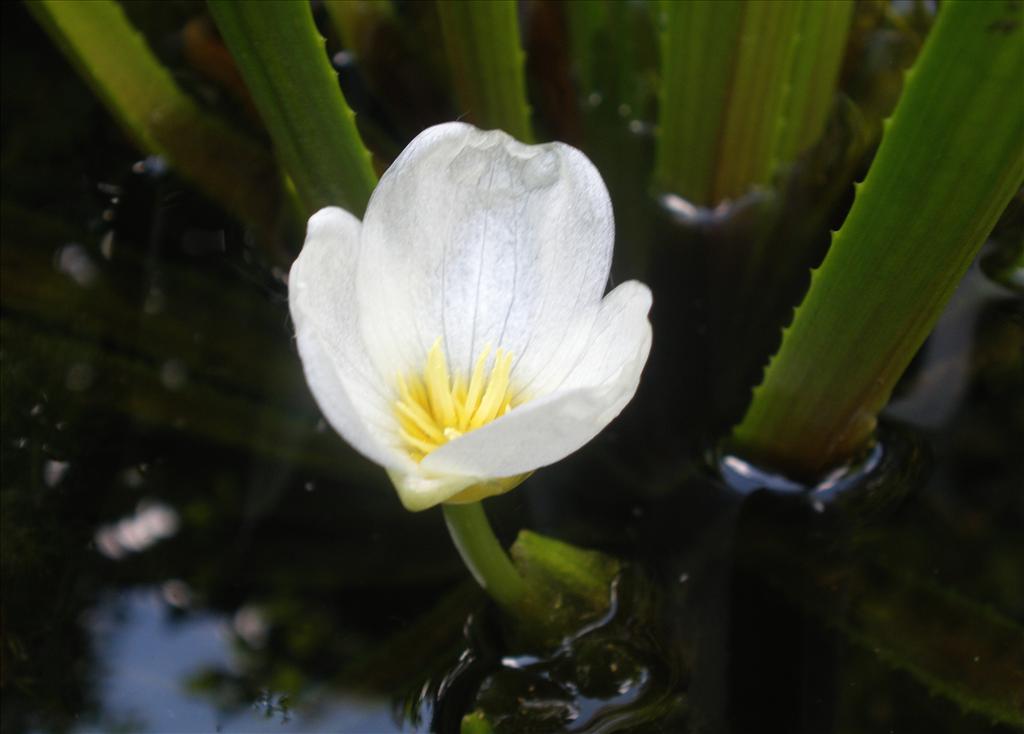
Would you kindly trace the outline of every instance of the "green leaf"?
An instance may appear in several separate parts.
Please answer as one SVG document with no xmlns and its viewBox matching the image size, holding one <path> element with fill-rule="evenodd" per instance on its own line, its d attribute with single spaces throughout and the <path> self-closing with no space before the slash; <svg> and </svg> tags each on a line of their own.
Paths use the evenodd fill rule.
<svg viewBox="0 0 1024 734">
<path fill-rule="evenodd" d="M 574 74 L 577 79 L 577 85 L 584 95 L 597 91 L 600 85 L 599 71 L 604 69 L 598 44 L 610 36 L 607 32 L 612 8 L 612 4 L 603 0 L 579 0 L 565 5 L 568 36 L 574 64 Z M 613 64 L 620 54 L 611 54 Z"/>
<path fill-rule="evenodd" d="M 561 639 L 606 614 L 610 608 L 614 584 L 622 569 L 622 565 L 616 558 L 594 550 L 583 549 L 562 541 L 522 529 L 511 547 L 510 554 L 517 569 L 526 583 L 527 591 L 526 608 L 529 614 L 519 632 L 525 636 L 552 643 Z"/>
<path fill-rule="evenodd" d="M 384 20 L 393 20 L 395 15 L 394 8 L 390 0 L 325 0 L 324 6 L 335 30 L 340 37 L 345 48 L 351 50 L 359 56 L 370 50 L 375 39 L 374 30 Z"/>
<path fill-rule="evenodd" d="M 333 433 L 315 430 L 318 414 L 281 324 L 282 306 L 268 299 L 254 299 L 254 290 L 222 278 L 215 269 L 160 264 L 160 290 L 169 307 L 144 315 L 145 327 L 140 329 L 139 290 L 145 270 L 153 267 L 152 259 L 138 256 L 129 246 L 119 246 L 117 262 L 125 277 L 116 277 L 107 264 L 98 268 L 92 286 L 70 288 L 67 276 L 53 266 L 55 242 L 89 242 L 88 234 L 4 202 L 0 265 L 4 277 L 1 295 L 3 341 L 19 356 L 11 365 L 28 371 L 37 388 L 62 389 L 69 364 L 88 364 L 99 377 L 91 390 L 66 393 L 66 407 L 94 420 L 120 414 L 137 424 L 192 436 L 289 462 L 294 466 L 365 484 L 380 483 L 384 475 L 345 446 Z M 163 370 L 168 363 L 178 365 L 188 379 L 169 390 Z"/>
<path fill-rule="evenodd" d="M 1024 97 L 1021 93 L 1020 71 L 1024 66 L 1024 5 L 1018 3 L 952 2 L 945 3 L 918 61 L 908 75 L 905 92 L 887 126 L 879 151 L 847 217 L 784 337 L 744 418 L 733 434 L 740 447 L 754 458 L 807 478 L 850 458 L 870 439 L 878 414 L 1001 213 L 1024 178 Z"/>
<path fill-rule="evenodd" d="M 657 32 L 653 16 L 657 13 L 649 4 L 618 2 L 614 0 L 578 0 L 564 5 L 577 85 L 589 109 L 603 104 L 610 107 L 624 126 L 631 119 L 648 120 L 653 118 L 659 89 Z"/>
<path fill-rule="evenodd" d="M 316 30 L 309 2 L 256 2 L 252 0 L 211 0 L 208 4 L 215 21 L 245 80 L 287 172 L 294 184 L 308 215 L 329 205 L 341 206 L 358 216 L 362 215 L 376 182 L 370 155 L 363 144 L 356 126 L 354 114 L 345 101 L 324 49 L 324 40 Z"/>
<path fill-rule="evenodd" d="M 818 2 L 735 2 L 731 0 L 697 0 L 663 5 L 662 59 L 663 75 L 655 183 L 661 189 L 674 192 L 701 206 L 739 197 L 754 185 L 768 185 L 777 168 L 814 144 L 822 132 L 830 108 L 854 5 L 846 0 L 822 0 Z"/>
<path fill-rule="evenodd" d="M 172 167 L 238 218 L 266 234 L 274 229 L 280 198 L 279 174 L 273 157 L 258 144 L 202 111 L 172 78 L 125 15 L 120 5 L 110 0 L 97 0 L 87 3 L 68 0 L 38 0 L 25 4 L 119 123 L 143 151 L 165 157 Z"/>
<path fill-rule="evenodd" d="M 882 565 L 862 575 L 853 574 L 847 579 L 848 607 L 840 618 L 827 620 L 893 667 L 907 671 L 935 693 L 953 700 L 965 710 L 983 714 L 993 720 L 1020 726 L 1024 723 L 1024 629 L 1009 619 L 952 591 L 912 578 L 901 578 Z"/>
<path fill-rule="evenodd" d="M 759 579 L 769 582 L 791 600 L 894 669 L 905 671 L 931 692 L 956 702 L 963 710 L 1016 726 L 1024 724 L 1024 629 L 1015 620 L 948 585 L 942 587 L 929 578 L 920 578 L 921 568 L 905 561 L 900 554 L 907 541 L 916 541 L 912 531 L 888 529 L 879 545 L 872 541 L 857 548 L 852 558 L 835 552 L 835 548 L 818 547 L 796 549 L 791 545 L 792 526 L 770 522 L 746 528 L 739 562 Z M 833 542 L 842 534 L 833 532 L 829 536 Z"/>
<path fill-rule="evenodd" d="M 304 398 L 309 393 L 293 356 L 280 332 L 281 304 L 253 298 L 255 292 L 224 280 L 215 270 L 160 263 L 160 291 L 171 307 L 146 315 L 146 329 L 139 329 L 139 290 L 153 261 L 127 247 L 118 247 L 118 262 L 133 274 L 121 280 L 102 280 L 102 286 L 85 290 L 68 287 L 67 276 L 53 266 L 54 248 L 61 242 L 90 242 L 90 235 L 81 228 L 64 226 L 42 213 L 28 211 L 6 201 L 2 203 L 3 233 L 0 242 L 0 266 L 5 277 L 0 302 L 6 314 L 22 314 L 38 326 L 73 332 L 78 338 L 140 355 L 152 364 L 164 361 L 171 355 L 189 365 L 190 373 L 202 363 L 205 377 L 282 403 Z M 196 325 L 216 338 L 196 342 Z M 259 369 L 254 368 L 253 355 L 260 354 Z M 236 328 L 243 320 L 247 326 L 243 329 Z"/>
<path fill-rule="evenodd" d="M 315 411 L 287 411 L 267 401 L 261 401 L 197 379 L 191 380 L 184 390 L 168 391 L 157 365 L 74 336 L 66 336 L 53 329 L 5 315 L 0 321 L 0 332 L 5 344 L 14 345 L 24 360 L 34 363 L 38 384 L 61 386 L 68 365 L 87 364 L 101 377 L 91 389 L 67 397 L 67 410 L 77 412 L 95 423 L 115 415 L 125 415 L 136 425 L 178 433 L 288 462 L 292 466 L 353 482 L 372 483 L 379 474 L 373 467 L 341 447 L 336 436 L 315 431 Z"/>
<path fill-rule="evenodd" d="M 804 2 L 798 4 L 801 10 L 788 76 L 785 106 L 776 126 L 775 155 L 774 166 L 787 163 L 818 141 L 823 132 L 833 105 L 835 91 L 854 9 L 854 3 L 833 0 L 822 2 Z"/>
<path fill-rule="evenodd" d="M 460 114 L 484 129 L 502 129 L 522 142 L 533 142 L 524 73 L 524 54 L 520 46 L 516 3 L 512 0 L 490 0 L 486 2 L 442 1 L 437 2 L 445 46 L 454 78 Z"/>
<path fill-rule="evenodd" d="M 463 716 L 460 726 L 460 734 L 493 734 L 494 730 L 488 721 L 486 716 L 483 712 L 476 710 Z"/>
</svg>

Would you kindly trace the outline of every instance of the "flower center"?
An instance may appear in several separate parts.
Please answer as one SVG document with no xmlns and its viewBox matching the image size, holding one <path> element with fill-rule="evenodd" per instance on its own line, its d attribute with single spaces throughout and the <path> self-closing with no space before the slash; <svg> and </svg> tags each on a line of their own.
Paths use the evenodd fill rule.
<svg viewBox="0 0 1024 734">
<path fill-rule="evenodd" d="M 440 446 L 470 431 L 477 429 L 510 411 L 513 406 L 510 385 L 512 355 L 499 348 L 496 352 L 489 373 L 485 374 L 490 348 L 486 347 L 477 359 L 472 374 L 468 380 L 460 373 L 452 380 L 449 373 L 447 360 L 439 338 L 428 352 L 422 375 L 414 374 L 398 377 L 398 399 L 394 404 L 399 423 L 399 433 L 413 459 L 419 461 Z"/>
</svg>

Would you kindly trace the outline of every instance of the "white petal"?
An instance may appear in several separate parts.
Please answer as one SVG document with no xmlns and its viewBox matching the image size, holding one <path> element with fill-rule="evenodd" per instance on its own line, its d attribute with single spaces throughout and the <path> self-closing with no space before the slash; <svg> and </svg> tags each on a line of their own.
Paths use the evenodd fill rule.
<svg viewBox="0 0 1024 734">
<path fill-rule="evenodd" d="M 403 506 L 410 511 L 420 511 L 444 502 L 476 482 L 475 478 L 450 474 L 433 476 L 425 474 L 420 467 L 415 465 L 409 471 L 397 470 L 389 470 L 388 474 L 397 491 Z"/>
<path fill-rule="evenodd" d="M 617 287 L 603 301 L 585 353 L 571 370 L 559 389 L 522 405 L 496 421 L 447 443 L 421 461 L 421 471 L 484 478 L 503 477 L 521 474 L 558 461 L 586 444 L 617 416 L 634 395 L 651 346 L 651 327 L 647 318 L 652 296 L 646 286 L 632 280 Z"/>
<path fill-rule="evenodd" d="M 585 346 L 581 338 L 596 315 L 609 272 L 614 226 L 609 196 L 598 172 L 582 153 L 561 143 L 526 147 L 499 131 L 483 132 L 459 122 L 428 128 L 409 145 L 382 178 L 366 210 L 358 278 L 359 301 L 363 312 L 374 316 L 363 325 L 368 352 L 380 371 L 421 370 L 427 350 L 441 336 L 452 371 L 468 373 L 473 359 L 486 344 L 511 351 L 517 361 L 513 372 L 531 376 L 541 368 L 574 363 Z"/>
<path fill-rule="evenodd" d="M 289 274 L 289 304 L 296 330 L 297 342 L 307 381 L 322 412 L 332 426 L 345 440 L 366 457 L 384 466 L 405 467 L 413 464 L 407 455 L 394 446 L 394 420 L 387 385 L 378 377 L 366 355 L 360 331 L 354 282 L 360 234 L 360 221 L 343 210 L 331 207 L 317 212 L 309 221 L 305 243 Z"/>
<path fill-rule="evenodd" d="M 564 390 L 601 385 L 619 379 L 622 374 L 636 374 L 636 379 L 624 403 L 615 412 L 616 416 L 635 393 L 641 370 L 647 361 L 652 339 L 652 330 L 648 317 L 653 299 L 649 287 L 637 281 L 626 281 L 607 294 L 601 302 L 598 314 L 585 338 L 587 346 L 582 356 L 570 367 L 564 380 L 551 389 Z"/>
</svg>

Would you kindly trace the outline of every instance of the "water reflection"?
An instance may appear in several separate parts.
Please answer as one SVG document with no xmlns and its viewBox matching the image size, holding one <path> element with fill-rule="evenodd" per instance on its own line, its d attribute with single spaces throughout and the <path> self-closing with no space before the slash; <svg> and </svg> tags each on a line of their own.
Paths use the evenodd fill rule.
<svg viewBox="0 0 1024 734">
<path fill-rule="evenodd" d="M 130 554 L 142 552 L 159 541 L 174 536 L 178 530 L 180 522 L 177 512 L 167 504 L 143 500 L 134 514 L 121 520 L 115 524 L 101 526 L 96 532 L 94 540 L 99 551 L 112 560 L 119 560 Z"/>
<path fill-rule="evenodd" d="M 61 272 L 72 278 L 79 286 L 88 287 L 94 284 L 99 274 L 98 270 L 92 261 L 86 249 L 79 244 L 71 243 L 60 249 L 55 256 L 55 267 Z"/>
<path fill-rule="evenodd" d="M 378 732 L 385 734 L 402 730 L 394 718 L 390 704 L 385 698 L 331 697 L 297 701 L 268 689 L 260 691 L 248 707 L 226 710 L 196 695 L 184 684 L 209 667 L 238 670 L 233 649 L 233 630 L 239 626 L 209 613 L 192 613 L 182 618 L 173 616 L 167 606 L 165 589 L 140 589 L 105 600 L 90 613 L 89 625 L 94 634 L 94 646 L 105 662 L 103 679 L 98 692 L 102 720 L 80 722 L 70 730 L 84 734 L 101 730 L 119 730 L 165 732 L 302 732 L 319 731 Z"/>
<path fill-rule="evenodd" d="M 724 453 L 719 456 L 717 465 L 723 480 L 731 489 L 741 494 L 749 494 L 756 491 L 763 490 L 784 494 L 803 495 L 811 502 L 816 511 L 822 511 L 826 503 L 837 497 L 845 491 L 854 491 L 869 480 L 882 463 L 887 449 L 881 441 L 876 441 L 863 455 L 854 461 L 832 469 L 816 483 L 812 485 L 799 482 L 774 471 L 757 465 L 737 456 Z"/>
</svg>

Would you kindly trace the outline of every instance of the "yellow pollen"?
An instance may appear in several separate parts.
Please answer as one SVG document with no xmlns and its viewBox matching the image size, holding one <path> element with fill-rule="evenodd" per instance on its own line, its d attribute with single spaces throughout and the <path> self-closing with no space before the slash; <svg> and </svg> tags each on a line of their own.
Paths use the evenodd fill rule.
<svg viewBox="0 0 1024 734">
<path fill-rule="evenodd" d="M 428 352 L 422 375 L 413 374 L 397 377 L 398 397 L 394 404 L 399 424 L 399 433 L 410 455 L 417 461 L 447 442 L 483 426 L 510 411 L 513 407 L 510 380 L 513 357 L 501 348 L 495 352 L 491 369 L 487 373 L 487 364 L 491 349 L 488 345 L 478 357 L 468 381 L 460 374 L 451 379 L 446 358 L 439 337 Z"/>
</svg>

